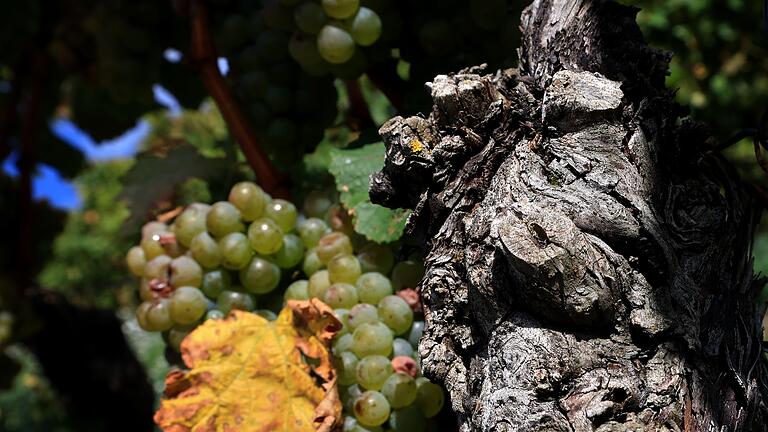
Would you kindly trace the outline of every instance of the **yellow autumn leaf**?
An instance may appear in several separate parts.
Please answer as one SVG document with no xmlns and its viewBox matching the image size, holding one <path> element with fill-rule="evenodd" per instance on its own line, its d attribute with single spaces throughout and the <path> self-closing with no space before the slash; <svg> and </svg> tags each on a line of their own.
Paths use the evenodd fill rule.
<svg viewBox="0 0 768 432">
<path fill-rule="evenodd" d="M 235 311 L 225 320 L 208 320 L 187 336 L 181 344 L 182 358 L 190 371 L 172 371 L 166 378 L 165 396 L 154 418 L 159 427 L 168 432 L 259 431 L 329 431 L 341 424 L 341 407 L 335 383 L 336 375 L 331 362 L 330 341 L 341 326 L 330 308 L 314 298 L 309 301 L 291 301 L 274 322 L 251 313 Z"/>
</svg>

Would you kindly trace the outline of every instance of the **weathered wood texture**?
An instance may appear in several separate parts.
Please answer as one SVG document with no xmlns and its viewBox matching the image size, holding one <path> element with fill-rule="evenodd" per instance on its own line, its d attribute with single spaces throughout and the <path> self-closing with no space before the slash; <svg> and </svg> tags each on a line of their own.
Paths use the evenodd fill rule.
<svg viewBox="0 0 768 432">
<path fill-rule="evenodd" d="M 635 9 L 613 3 L 584 0 L 537 0 L 523 12 L 520 69 L 487 74 L 480 67 L 437 78 L 428 84 L 435 106 L 428 117 L 393 118 L 379 130 L 388 147 L 385 168 L 372 179 L 371 198 L 385 205 L 415 208 L 407 229 L 424 242 L 427 270 L 420 287 L 428 325 L 420 349 L 426 374 L 447 385 L 462 431 L 709 431 L 766 430 L 766 364 L 761 353 L 761 308 L 753 299 L 764 282 L 752 273 L 751 241 L 760 212 L 733 171 L 720 156 L 707 152 L 708 134 L 696 124 L 678 119 L 681 111 L 663 84 L 669 55 L 646 46 L 635 23 Z"/>
</svg>

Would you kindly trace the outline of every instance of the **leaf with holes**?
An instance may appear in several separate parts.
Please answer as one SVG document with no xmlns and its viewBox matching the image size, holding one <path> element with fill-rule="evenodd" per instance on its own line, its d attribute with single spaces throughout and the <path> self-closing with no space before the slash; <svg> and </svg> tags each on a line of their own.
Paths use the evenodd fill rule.
<svg viewBox="0 0 768 432">
<path fill-rule="evenodd" d="M 251 313 L 235 311 L 225 320 L 209 320 L 190 333 L 181 344 L 182 357 L 190 371 L 171 371 L 166 378 L 165 396 L 155 416 L 155 422 L 165 431 L 329 431 L 341 424 L 341 405 L 335 383 L 336 373 L 331 362 L 330 341 L 341 326 L 329 307 L 316 299 L 308 301 L 291 301 L 273 322 Z"/>
</svg>

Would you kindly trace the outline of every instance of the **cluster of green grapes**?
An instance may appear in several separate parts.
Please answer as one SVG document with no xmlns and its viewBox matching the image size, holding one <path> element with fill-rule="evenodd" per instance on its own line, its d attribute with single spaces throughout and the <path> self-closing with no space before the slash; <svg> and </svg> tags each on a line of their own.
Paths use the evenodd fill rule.
<svg viewBox="0 0 768 432">
<path fill-rule="evenodd" d="M 337 366 L 341 396 L 346 414 L 344 425 L 344 431 L 380 431 L 386 423 L 392 431 L 423 431 L 434 425 L 429 419 L 438 414 L 444 403 L 443 389 L 421 375 L 417 346 L 424 328 L 424 321 L 414 319 L 413 305 L 393 293 L 392 281 L 379 272 L 359 273 L 354 285 L 344 282 L 331 284 L 324 289 L 313 280 L 295 282 L 286 293 L 286 297 L 308 297 L 320 288 L 324 299 L 342 307 L 334 310 L 344 326 L 334 341 L 333 350 Z M 332 279 L 347 279 L 352 273 L 329 265 L 329 274 Z"/>
<path fill-rule="evenodd" d="M 318 298 L 333 308 L 344 326 L 334 342 L 333 351 L 347 414 L 345 430 L 361 431 L 375 430 L 386 421 L 396 430 L 423 430 L 429 417 L 436 415 L 444 403 L 442 389 L 420 376 L 418 354 L 414 351 L 424 326 L 413 290 L 423 275 L 423 266 L 417 258 L 396 262 L 392 247 L 367 241 L 354 233 L 347 213 L 336 204 L 333 195 L 320 191 L 310 193 L 304 203 L 302 215 L 290 201 L 272 198 L 253 182 L 241 182 L 233 186 L 227 200 L 210 205 L 197 203 L 187 206 L 170 224 L 153 221 L 143 226 L 141 243 L 127 251 L 126 262 L 131 272 L 140 278 L 139 293 L 142 300 L 136 311 L 137 322 L 146 331 L 162 332 L 168 345 L 177 350 L 184 337 L 204 320 L 224 318 L 232 309 L 252 311 L 272 321 L 285 301 Z"/>
<path fill-rule="evenodd" d="M 304 153 L 312 151 L 323 136 L 324 130 L 334 122 L 337 112 L 337 95 L 333 77 L 356 78 L 365 71 L 364 54 L 355 45 L 372 45 L 381 33 L 381 21 L 373 10 L 359 6 L 359 0 L 325 0 L 320 3 L 310 1 L 276 0 L 253 3 L 221 0 L 213 3 L 213 25 L 216 45 L 222 55 L 228 58 L 231 69 L 229 79 L 250 121 L 260 136 L 269 155 L 279 164 L 292 164 Z"/>
</svg>

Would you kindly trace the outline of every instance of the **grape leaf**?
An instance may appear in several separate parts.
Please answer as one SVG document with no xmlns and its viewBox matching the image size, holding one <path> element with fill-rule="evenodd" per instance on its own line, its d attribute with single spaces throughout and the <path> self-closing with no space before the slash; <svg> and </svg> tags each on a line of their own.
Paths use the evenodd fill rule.
<svg viewBox="0 0 768 432">
<path fill-rule="evenodd" d="M 181 344 L 182 358 L 190 371 L 171 371 L 166 378 L 165 396 L 154 418 L 159 427 L 166 431 L 203 431 L 226 430 L 261 431 L 329 431 L 341 424 L 341 407 L 336 386 L 336 373 L 331 362 L 330 341 L 341 327 L 331 308 L 316 299 L 308 301 L 290 301 L 275 321 L 269 321 L 255 314 L 234 310 L 227 320 L 209 320 L 190 333 Z"/>
<path fill-rule="evenodd" d="M 360 148 L 345 150 L 336 149 L 331 152 L 331 159 L 329 170 L 335 179 L 342 203 L 353 215 L 355 231 L 378 243 L 384 243 L 396 240 L 402 235 L 406 220 L 411 211 L 399 209 L 393 210 L 371 203 L 368 194 L 370 176 L 381 169 L 384 163 L 385 148 L 383 143 L 379 142 L 366 145 Z"/>
<path fill-rule="evenodd" d="M 368 239 L 378 243 L 386 243 L 400 238 L 404 230 L 407 219 L 410 214 L 410 210 L 400 209 L 392 210 L 370 202 L 362 202 L 354 207 L 354 225 L 355 231 L 367 237 Z"/>
</svg>

